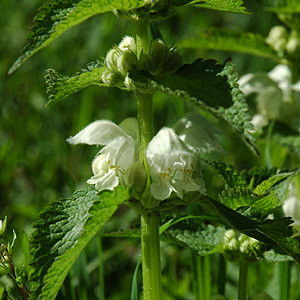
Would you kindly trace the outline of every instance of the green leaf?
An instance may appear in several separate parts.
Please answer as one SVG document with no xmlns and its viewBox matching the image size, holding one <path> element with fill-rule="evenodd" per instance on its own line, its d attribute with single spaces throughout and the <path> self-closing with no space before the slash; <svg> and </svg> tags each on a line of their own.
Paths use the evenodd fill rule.
<svg viewBox="0 0 300 300">
<path fill-rule="evenodd" d="M 261 257 L 257 258 L 260 260 L 264 262 L 272 263 L 281 262 L 290 261 L 294 259 L 290 256 L 282 253 L 278 253 L 272 249 L 269 251 L 267 251 L 263 253 Z"/>
<path fill-rule="evenodd" d="M 241 0 L 221 0 L 223 1 L 217 0 L 206 0 L 198 1 L 200 0 L 195 0 L 190 3 L 190 4 L 197 7 L 217 10 L 231 12 L 248 14 L 245 7 L 243 7 L 243 1 Z"/>
<path fill-rule="evenodd" d="M 141 267 L 141 265 L 142 261 L 141 256 L 137 263 L 134 274 L 132 281 L 131 292 L 131 299 L 129 300 L 139 300 L 139 293 L 138 276 L 138 272 Z"/>
<path fill-rule="evenodd" d="M 47 104 L 48 107 L 53 105 L 68 96 L 72 94 L 77 92 L 83 88 L 94 84 L 101 85 L 101 75 L 105 68 L 101 66 L 101 62 L 97 61 L 89 64 L 86 69 L 84 69 L 70 77 L 61 75 L 54 70 L 48 69 L 45 77 L 47 86 L 47 93 L 49 97 L 49 101 Z"/>
<path fill-rule="evenodd" d="M 226 184 L 225 190 L 219 196 L 220 201 L 224 204 L 233 209 L 237 209 L 241 207 L 249 207 L 247 213 L 261 218 L 270 213 L 276 208 L 282 205 L 288 193 L 288 185 L 292 177 L 297 174 L 298 170 L 280 173 L 276 168 L 269 169 L 265 168 L 254 168 L 249 171 L 238 172 L 233 166 L 220 162 L 210 162 L 208 163 L 218 170 L 225 180 Z"/>
<path fill-rule="evenodd" d="M 198 220 L 192 219 L 194 220 L 186 220 L 177 224 L 166 231 L 165 232 L 162 238 L 164 241 L 185 247 L 187 247 L 199 255 L 206 255 L 214 253 L 223 251 L 223 240 L 226 229 L 222 227 L 215 227 L 212 225 L 206 225 L 202 222 Z"/>
<path fill-rule="evenodd" d="M 267 44 L 264 37 L 259 34 L 255 33 L 247 32 L 240 32 L 224 29 L 215 28 L 199 34 L 195 37 L 189 38 L 178 43 L 178 47 L 193 49 L 215 50 L 228 51 L 238 52 L 260 56 L 272 59 L 278 62 L 278 58 L 272 47 Z"/>
<path fill-rule="evenodd" d="M 225 76 L 220 76 L 220 74 L 226 65 L 217 64 L 216 60 L 208 60 L 198 59 L 191 64 L 185 64 L 173 75 L 164 77 L 156 81 L 161 85 L 172 89 L 173 90 L 177 89 L 186 93 L 192 98 L 198 99 L 207 105 L 214 108 L 222 107 L 229 108 L 232 104 L 232 100 L 230 92 L 230 86 Z"/>
<path fill-rule="evenodd" d="M 150 91 L 152 92 L 159 91 L 192 103 L 209 112 L 218 118 L 228 123 L 234 131 L 236 131 L 253 152 L 259 153 L 254 143 L 254 137 L 248 132 L 254 128 L 250 123 L 251 119 L 248 113 L 248 106 L 241 91 L 239 90 L 237 82 L 238 78 L 233 69 L 233 66 L 229 61 L 222 65 L 213 60 L 206 60 L 198 59 L 191 64 L 184 64 L 175 74 L 161 78 L 156 79 L 145 72 L 129 72 L 129 75 L 137 89 Z"/>
<path fill-rule="evenodd" d="M 233 167 L 233 166 L 220 161 L 205 161 L 214 168 L 219 171 L 220 174 L 224 179 L 227 185 L 231 188 L 246 187 L 253 190 L 259 185 L 263 182 L 269 179 L 277 174 L 279 174 L 279 170 L 277 168 L 257 167 L 253 168 L 249 170 L 243 170 L 240 172 Z M 284 178 L 293 174 L 287 173 L 282 173 Z M 279 178 L 275 177 L 274 185 Z"/>
<path fill-rule="evenodd" d="M 146 88 L 148 83 L 150 89 L 156 90 L 182 98 L 187 99 L 192 102 L 200 103 L 200 105 L 217 108 L 221 106 L 225 107 L 229 107 L 232 105 L 232 101 L 230 91 L 230 86 L 225 76 L 221 76 L 220 73 L 224 68 L 225 65 L 216 64 L 218 63 L 214 60 L 208 60 L 198 59 L 191 64 L 184 64 L 175 74 L 158 79 L 156 79 L 145 71 L 141 71 L 129 72 L 130 78 L 134 81 L 137 88 Z"/>
<path fill-rule="evenodd" d="M 202 207 L 214 214 L 222 220 L 224 224 L 230 227 L 256 239 L 273 246 L 278 245 L 283 249 L 299 263 L 300 263 L 300 246 L 296 239 L 290 238 L 294 231 L 290 225 L 294 222 L 289 218 L 283 218 L 271 220 L 266 220 L 262 222 L 246 217 L 209 197 L 204 196 L 199 203 Z"/>
<path fill-rule="evenodd" d="M 9 73 L 13 72 L 35 53 L 48 45 L 68 29 L 78 24 L 95 15 L 118 9 L 122 9 L 124 10 L 137 8 L 143 6 L 145 0 L 64 0 L 51 0 L 53 1 L 46 2 L 39 10 L 34 20 L 35 22 L 27 38 L 28 42 L 23 49 L 21 55 L 10 69 Z"/>
<path fill-rule="evenodd" d="M 41 213 L 39 221 L 34 226 L 36 229 L 32 235 L 32 259 L 31 263 L 32 267 L 31 277 L 32 285 L 32 298 L 42 300 L 54 300 L 64 280 L 73 264 L 89 241 L 96 235 L 102 226 L 112 215 L 115 212 L 119 205 L 129 198 L 129 194 L 128 189 L 118 187 L 113 191 L 104 191 L 98 194 L 94 189 L 90 188 L 75 192 L 72 197 L 68 198 L 52 203 Z"/>
</svg>

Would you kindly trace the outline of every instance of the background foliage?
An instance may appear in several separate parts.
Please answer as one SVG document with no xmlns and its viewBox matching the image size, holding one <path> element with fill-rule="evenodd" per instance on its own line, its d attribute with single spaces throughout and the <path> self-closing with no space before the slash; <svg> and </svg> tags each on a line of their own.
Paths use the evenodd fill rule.
<svg viewBox="0 0 300 300">
<path fill-rule="evenodd" d="M 136 111 L 135 101 L 129 94 L 116 89 L 99 88 L 91 86 L 69 97 L 54 107 L 46 109 L 47 98 L 44 80 L 45 70 L 51 68 L 61 73 L 71 75 L 80 69 L 85 67 L 89 61 L 94 61 L 106 55 L 112 44 L 118 44 L 123 35 L 135 32 L 133 25 L 124 19 L 118 19 L 110 13 L 93 17 L 77 27 L 72 28 L 26 63 L 16 72 L 8 76 L 7 71 L 19 55 L 19 51 L 23 46 L 37 8 L 45 2 L 40 0 L 13 0 L 1 2 L 0 19 L 0 173 L 0 219 L 7 215 L 10 229 L 14 228 L 20 238 L 23 233 L 28 237 L 32 231 L 32 223 L 37 220 L 38 212 L 50 202 L 71 195 L 74 190 L 85 186 L 85 179 L 91 176 L 90 162 L 98 149 L 90 147 L 72 147 L 64 140 L 77 132 L 94 119 L 111 119 L 118 123 L 126 117 L 134 116 Z M 261 10 L 261 0 L 249 0 L 243 2 L 252 15 L 242 15 L 185 7 L 169 19 L 158 22 L 166 44 L 179 43 L 181 39 L 193 36 L 210 27 L 225 28 L 263 34 L 266 37 L 272 25 L 281 24 L 274 14 Z M 116 238 L 103 238 L 106 286 L 109 299 L 129 299 L 128 289 L 139 253 L 137 240 L 131 240 Z M 100 242 L 98 237 L 90 245 L 81 256 L 68 277 L 64 288 L 59 297 L 64 300 L 63 292 L 72 300 L 72 291 L 76 291 L 78 299 L 92 299 L 95 294 L 99 293 L 98 278 L 99 257 L 95 253 L 100 250 Z M 223 62 L 231 55 L 237 72 L 241 75 L 255 71 L 269 71 L 275 65 L 274 61 L 249 55 L 226 52 L 191 50 L 186 51 L 182 49 L 185 61 L 190 63 L 198 57 L 211 58 Z M 164 274 L 180 283 L 177 291 L 169 291 L 171 300 L 176 293 L 176 299 L 187 296 L 189 277 L 188 252 L 165 244 L 162 255 Z M 228 128 L 220 128 L 227 138 L 223 142 L 229 162 L 233 162 L 239 170 L 251 167 L 250 163 L 254 161 L 262 165 L 260 158 L 256 158 Z M 175 100 L 169 101 L 169 95 L 156 94 L 154 99 L 155 129 L 167 124 L 172 125 L 183 113 Z M 104 230 L 126 229 L 136 222 L 136 215 L 122 206 L 113 219 L 108 222 Z M 249 289 L 258 292 L 267 287 L 276 296 L 276 279 L 272 274 L 273 265 L 266 265 L 264 271 L 271 274 L 268 279 L 250 278 Z M 28 262 L 22 253 L 22 239 L 18 238 L 15 263 L 20 266 Z M 229 272 L 229 288 L 236 283 L 236 265 L 231 265 Z M 213 188 L 217 189 L 221 183 L 220 178 L 208 172 L 214 183 Z M 258 264 L 252 268 L 260 269 L 262 265 Z M 118 289 L 110 288 L 118 283 Z M 191 108 L 186 103 L 186 111 Z M 282 162 L 277 159 L 280 168 Z"/>
</svg>

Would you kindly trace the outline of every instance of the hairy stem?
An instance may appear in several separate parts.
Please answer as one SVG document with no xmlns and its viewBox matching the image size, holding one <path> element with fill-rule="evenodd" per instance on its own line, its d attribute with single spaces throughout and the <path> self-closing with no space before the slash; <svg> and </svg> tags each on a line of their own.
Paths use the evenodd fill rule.
<svg viewBox="0 0 300 300">
<path fill-rule="evenodd" d="M 148 144 L 153 136 L 153 125 L 152 102 L 152 95 L 148 94 L 137 94 L 137 105 L 138 115 L 139 137 L 139 159 L 144 165 L 146 169 L 147 173 L 147 184 L 146 188 L 149 188 L 150 184 L 150 173 L 148 163 L 146 157 L 146 152 Z"/>
<path fill-rule="evenodd" d="M 159 229 L 159 215 L 153 211 L 148 214 L 143 214 L 141 217 L 141 233 L 142 255 L 143 282 L 143 286 L 144 300 L 162 300 L 161 274 L 160 252 Z"/>
<path fill-rule="evenodd" d="M 143 281 L 143 288 L 144 300 L 162 300 L 161 272 L 160 253 L 159 226 L 159 215 L 154 211 L 141 214 L 141 237 L 142 259 Z M 137 102 L 138 124 L 139 134 L 138 138 L 139 144 L 139 159 L 145 166 L 147 173 L 147 182 L 146 189 L 150 189 L 150 173 L 146 155 L 147 147 L 153 136 L 153 123 L 152 100 L 152 95 L 137 92 Z M 148 23 L 142 23 L 137 25 L 137 36 L 136 40 L 138 57 L 143 52 L 148 52 Z"/>
</svg>

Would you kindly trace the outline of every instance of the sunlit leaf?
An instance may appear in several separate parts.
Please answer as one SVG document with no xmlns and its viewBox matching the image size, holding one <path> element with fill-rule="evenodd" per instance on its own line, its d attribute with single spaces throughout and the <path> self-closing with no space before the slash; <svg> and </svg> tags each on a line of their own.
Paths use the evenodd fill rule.
<svg viewBox="0 0 300 300">
<path fill-rule="evenodd" d="M 246 8 L 242 5 L 244 4 L 242 0 L 221 0 L 223 1 L 217 0 L 206 0 L 198 1 L 200 0 L 195 0 L 191 2 L 191 5 L 202 8 L 205 8 L 217 10 L 224 11 L 247 14 Z"/>
<path fill-rule="evenodd" d="M 53 1 L 46 2 L 39 10 L 34 20 L 34 25 L 31 29 L 31 31 L 27 38 L 27 43 L 23 49 L 21 55 L 10 69 L 9 73 L 13 72 L 35 53 L 48 45 L 68 29 L 78 24 L 95 15 L 118 9 L 131 9 L 140 7 L 144 4 L 144 0 L 100 0 L 102 1 L 94 0 L 51 0 Z"/>
<path fill-rule="evenodd" d="M 112 191 L 105 191 L 98 194 L 96 190 L 90 188 L 75 192 L 72 197 L 51 203 L 40 215 L 40 220 L 34 225 L 35 229 L 31 239 L 32 247 L 32 259 L 31 263 L 32 267 L 31 275 L 32 289 L 32 299 L 54 300 L 64 280 L 71 268 L 73 264 L 84 248 L 116 210 L 120 204 L 129 198 L 128 190 L 124 188 L 119 187 Z"/>
<path fill-rule="evenodd" d="M 260 56 L 272 59 L 278 62 L 278 58 L 272 47 L 267 44 L 264 37 L 257 33 L 247 32 L 241 32 L 223 29 L 215 28 L 199 34 L 197 36 L 186 39 L 178 43 L 178 46 L 182 48 L 197 49 L 212 50 L 216 50 L 238 52 Z"/>
<path fill-rule="evenodd" d="M 47 73 L 45 77 L 47 86 L 47 93 L 49 97 L 49 101 L 46 106 L 51 106 L 55 104 L 66 97 L 72 94 L 77 92 L 85 87 L 89 86 L 94 84 L 101 85 L 101 74 L 105 69 L 100 62 L 95 62 L 88 65 L 87 69 L 82 70 L 70 77 L 62 75 L 51 69 L 47 70 Z"/>
</svg>

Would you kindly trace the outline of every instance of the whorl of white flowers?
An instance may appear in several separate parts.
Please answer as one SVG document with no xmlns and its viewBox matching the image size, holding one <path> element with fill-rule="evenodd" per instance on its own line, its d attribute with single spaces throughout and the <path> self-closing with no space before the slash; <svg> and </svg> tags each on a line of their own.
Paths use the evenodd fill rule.
<svg viewBox="0 0 300 300">
<path fill-rule="evenodd" d="M 239 81 L 239 86 L 243 93 L 247 96 L 252 94 L 256 94 L 257 114 L 252 118 L 252 123 L 257 131 L 268 124 L 269 120 L 277 120 L 287 124 L 293 129 L 300 132 L 300 81 L 294 84 L 292 82 L 292 74 L 288 66 L 282 64 L 278 65 L 268 73 L 261 73 L 247 74 L 241 77 Z"/>
<path fill-rule="evenodd" d="M 255 262 L 257 253 L 261 250 L 261 242 L 253 238 L 243 234 L 238 235 L 233 229 L 230 229 L 225 232 L 223 243 L 224 253 L 227 258 L 232 261 L 247 261 L 249 262 L 254 260 Z"/>
<path fill-rule="evenodd" d="M 130 89 L 136 89 L 128 75 L 128 71 L 141 70 L 146 71 L 156 77 L 162 77 L 175 72 L 182 66 L 182 57 L 178 51 L 174 48 L 169 48 L 162 40 L 158 39 L 152 41 L 149 49 L 149 53 L 137 53 L 136 41 L 133 37 L 125 36 L 117 47 L 110 50 L 107 54 L 105 60 L 105 64 L 107 68 L 102 74 L 101 78 L 104 84 L 109 86 L 122 85 Z"/>
<path fill-rule="evenodd" d="M 297 32 L 293 30 L 289 33 L 285 27 L 281 26 L 277 25 L 279 26 L 274 26 L 270 31 L 268 36 L 266 40 L 267 43 L 270 44 L 277 53 L 279 57 L 284 57 L 286 56 L 290 58 L 290 59 L 299 58 L 300 45 L 298 33 Z"/>
<path fill-rule="evenodd" d="M 214 135 L 214 131 L 207 121 L 202 116 L 196 117 L 191 115 L 182 119 L 176 124 L 175 128 L 162 128 L 153 138 L 149 143 L 146 152 L 147 161 L 149 165 L 151 178 L 150 191 L 151 197 L 157 200 L 158 202 L 176 196 L 183 199 L 185 194 L 192 192 L 196 192 L 205 193 L 205 184 L 202 178 L 200 167 L 199 154 L 213 151 L 223 151 L 223 149 Z M 136 194 L 143 194 L 147 180 L 147 173 L 143 164 L 138 161 L 138 125 L 136 119 L 130 118 L 123 121 L 119 126 L 109 121 L 104 120 L 100 121 L 96 121 L 90 124 L 77 134 L 66 141 L 72 144 L 84 144 L 104 146 L 95 158 L 92 164 L 93 175 L 87 182 L 94 185 L 97 190 L 112 190 L 119 185 L 133 188 Z"/>
</svg>

